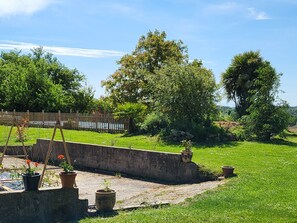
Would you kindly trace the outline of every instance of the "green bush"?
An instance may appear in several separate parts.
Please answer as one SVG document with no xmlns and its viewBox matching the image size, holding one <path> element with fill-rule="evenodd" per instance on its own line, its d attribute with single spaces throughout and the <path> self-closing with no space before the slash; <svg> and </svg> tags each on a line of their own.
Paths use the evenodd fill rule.
<svg viewBox="0 0 297 223">
<path fill-rule="evenodd" d="M 190 133 L 185 131 L 175 130 L 177 129 L 173 129 L 171 130 L 170 131 L 170 132 L 166 137 L 167 140 L 175 142 L 180 142 L 184 140 L 190 140 L 194 138 L 194 136 Z"/>
<path fill-rule="evenodd" d="M 235 126 L 229 129 L 229 134 L 228 134 L 231 140 L 238 140 L 240 141 L 247 140 L 249 137 L 246 135 L 245 130 L 243 126 L 239 125 L 240 126 Z"/>
<path fill-rule="evenodd" d="M 161 130 L 166 128 L 168 125 L 168 121 L 162 114 L 158 113 L 151 113 L 147 115 L 143 123 L 141 124 L 141 128 L 142 132 L 147 133 L 154 135 L 155 135 L 161 132 Z"/>
</svg>

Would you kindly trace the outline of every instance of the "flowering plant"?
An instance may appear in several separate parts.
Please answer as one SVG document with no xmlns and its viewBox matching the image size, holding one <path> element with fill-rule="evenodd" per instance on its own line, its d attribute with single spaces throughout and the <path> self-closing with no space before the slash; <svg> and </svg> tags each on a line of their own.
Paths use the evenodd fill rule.
<svg viewBox="0 0 297 223">
<path fill-rule="evenodd" d="M 63 167 L 64 172 L 68 173 L 73 171 L 73 166 L 68 163 L 65 158 L 64 155 L 58 155 L 58 159 L 62 161 L 61 162 L 59 165 L 62 169 Z"/>
<path fill-rule="evenodd" d="M 193 145 L 191 140 L 183 140 L 181 141 L 182 145 L 186 148 L 184 149 L 189 151 L 190 150 L 191 150 L 192 145 Z"/>
<path fill-rule="evenodd" d="M 39 164 L 38 162 L 34 162 L 33 164 L 33 168 L 31 165 L 31 163 L 32 161 L 28 159 L 26 159 L 26 165 L 23 166 L 24 172 L 23 174 L 25 175 L 29 175 L 32 176 L 36 174 L 36 170 Z"/>
</svg>

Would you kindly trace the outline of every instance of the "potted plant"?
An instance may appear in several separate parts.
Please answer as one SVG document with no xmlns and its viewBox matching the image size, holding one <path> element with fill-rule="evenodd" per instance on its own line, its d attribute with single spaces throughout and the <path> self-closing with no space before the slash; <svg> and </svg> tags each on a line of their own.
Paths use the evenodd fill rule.
<svg viewBox="0 0 297 223">
<path fill-rule="evenodd" d="M 77 173 L 73 171 L 73 166 L 68 163 L 65 158 L 64 155 L 58 155 L 58 159 L 62 161 L 61 162 L 59 165 L 62 169 L 63 167 L 63 172 L 60 172 L 59 175 L 61 180 L 62 186 L 62 188 L 73 188 L 75 183 L 75 180 Z"/>
<path fill-rule="evenodd" d="M 191 140 L 183 140 L 181 141 L 182 145 L 186 148 L 185 149 L 181 151 L 181 157 L 182 161 L 188 163 L 189 161 L 190 163 L 193 155 L 193 154 L 191 150 L 192 144 Z"/>
<path fill-rule="evenodd" d="M 110 189 L 110 183 L 108 180 L 104 179 L 104 181 L 103 185 L 104 185 L 103 189 L 97 190 L 95 196 L 96 194 L 95 199 L 96 209 L 99 211 L 112 211 L 116 201 L 116 194 L 115 190 Z"/>
<path fill-rule="evenodd" d="M 226 178 L 234 175 L 233 171 L 234 171 L 235 168 L 232 166 L 222 166 L 222 169 L 224 177 Z"/>
<path fill-rule="evenodd" d="M 31 165 L 31 160 L 27 159 L 26 158 L 26 163 L 24 166 L 24 172 L 21 174 L 22 176 L 23 181 L 24 185 L 24 190 L 27 191 L 34 191 L 38 190 L 38 187 L 40 179 L 41 174 L 36 172 L 36 171 L 38 164 L 39 163 L 35 162 L 34 162 L 32 167 Z"/>
</svg>

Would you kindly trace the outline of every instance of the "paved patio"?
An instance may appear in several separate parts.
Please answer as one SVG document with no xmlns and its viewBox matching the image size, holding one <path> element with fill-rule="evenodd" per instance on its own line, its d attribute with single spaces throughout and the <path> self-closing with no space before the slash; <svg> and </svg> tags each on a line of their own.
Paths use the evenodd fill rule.
<svg viewBox="0 0 297 223">
<path fill-rule="evenodd" d="M 213 189 L 224 183 L 224 181 L 212 181 L 196 184 L 169 185 L 146 181 L 124 177 L 119 174 L 116 176 L 107 175 L 103 174 L 84 171 L 76 171 L 77 173 L 76 183 L 79 190 L 80 199 L 88 199 L 90 207 L 95 204 L 95 191 L 102 188 L 104 179 L 108 179 L 111 184 L 111 188 L 115 190 L 117 194 L 117 200 L 115 208 L 118 209 L 136 206 L 168 203 L 175 204 L 183 201 L 187 198 L 193 197 L 198 194 L 200 194 L 208 190 Z M 47 166 L 48 170 L 46 171 L 48 175 L 47 179 L 51 178 L 50 182 L 52 187 L 60 187 L 60 181 L 57 174 L 61 171 L 61 169 L 49 170 L 54 166 Z M 24 160 L 16 158 L 4 158 L 3 165 L 4 168 L 20 167 L 25 164 Z M 43 166 L 41 163 L 39 172 L 42 172 Z"/>
</svg>

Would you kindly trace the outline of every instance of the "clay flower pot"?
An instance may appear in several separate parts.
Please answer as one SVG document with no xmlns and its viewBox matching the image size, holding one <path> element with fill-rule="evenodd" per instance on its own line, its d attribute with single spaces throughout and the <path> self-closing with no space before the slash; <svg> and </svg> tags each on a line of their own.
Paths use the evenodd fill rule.
<svg viewBox="0 0 297 223">
<path fill-rule="evenodd" d="M 96 209 L 99 211 L 112 211 L 116 201 L 116 192 L 113 190 L 108 190 L 108 191 L 101 189 L 103 190 L 97 190 L 95 196 Z"/>
<path fill-rule="evenodd" d="M 75 180 L 75 179 L 77 175 L 77 173 L 75 172 L 60 172 L 59 175 L 61 180 L 62 188 L 74 188 Z"/>
<path fill-rule="evenodd" d="M 235 168 L 232 166 L 222 166 L 222 169 L 224 177 L 226 178 L 234 175 L 233 171 L 234 171 Z"/>
</svg>

